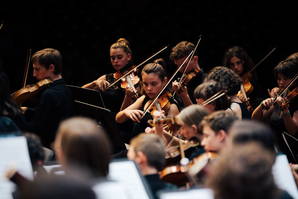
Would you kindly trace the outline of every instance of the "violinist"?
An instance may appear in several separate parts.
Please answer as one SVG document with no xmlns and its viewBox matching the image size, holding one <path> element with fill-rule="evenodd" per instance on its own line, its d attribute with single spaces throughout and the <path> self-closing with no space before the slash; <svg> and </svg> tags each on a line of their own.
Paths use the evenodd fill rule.
<svg viewBox="0 0 298 199">
<path fill-rule="evenodd" d="M 178 107 L 171 98 L 171 94 L 165 90 L 163 93 L 160 93 L 166 84 L 167 80 L 166 73 L 162 65 L 158 63 L 150 63 L 145 65 L 141 72 L 142 82 L 142 88 L 145 94 L 140 97 L 132 104 L 128 107 L 121 111 L 117 113 L 116 118 L 116 123 L 123 123 L 127 121 L 132 121 L 134 125 L 133 130 L 129 129 L 130 133 L 130 138 L 144 131 L 146 127 L 148 127 L 147 119 L 152 119 L 152 114 L 156 111 L 164 111 L 166 117 L 174 116 L 179 113 Z M 152 104 L 153 100 L 159 95 L 160 95 L 155 104 Z M 145 110 L 151 106 L 150 110 L 146 114 Z"/>
<path fill-rule="evenodd" d="M 172 86 L 175 91 L 177 91 L 178 96 L 182 99 L 177 101 L 182 101 L 180 107 L 185 107 L 194 103 L 195 103 L 195 100 L 193 96 L 194 89 L 200 84 L 203 82 L 204 76 L 205 76 L 203 71 L 200 67 L 198 60 L 198 56 L 194 55 L 191 60 L 189 64 L 187 60 L 182 67 L 176 77 L 176 81 L 173 82 Z M 177 67 L 181 65 L 190 53 L 194 50 L 195 50 L 195 45 L 192 43 L 188 41 L 181 41 L 174 47 L 172 49 L 170 56 L 170 58 Z M 181 78 L 184 71 L 186 76 L 182 80 L 181 84 L 179 85 L 180 78 Z M 188 66 L 186 69 L 187 64 Z"/>
<path fill-rule="evenodd" d="M 32 132 L 40 136 L 43 145 L 51 148 L 51 144 L 54 140 L 57 128 L 60 121 L 72 115 L 73 113 L 73 101 L 71 92 L 66 86 L 66 84 L 62 76 L 62 57 L 61 53 L 57 50 L 52 48 L 47 48 L 41 50 L 34 53 L 32 57 L 33 71 L 33 76 L 38 80 L 49 79 L 52 83 L 48 84 L 47 87 L 40 91 L 38 104 L 34 107 L 30 107 L 21 118 L 17 121 L 18 126 L 24 131 Z"/>
<path fill-rule="evenodd" d="M 274 69 L 274 75 L 277 81 L 278 86 L 274 88 L 269 92 L 270 98 L 263 100 L 261 104 L 255 109 L 252 115 L 252 119 L 255 119 L 263 121 L 270 125 L 274 130 L 276 135 L 280 150 L 286 154 L 287 154 L 289 159 L 293 161 L 291 153 L 285 143 L 283 142 L 282 133 L 285 132 L 289 133 L 297 137 L 298 129 L 298 110 L 297 106 L 298 102 L 297 93 L 297 80 L 288 88 L 287 88 L 291 81 L 297 74 L 298 70 L 298 63 L 297 59 L 288 59 L 280 62 Z M 298 150 L 293 153 L 298 153 Z"/>
<path fill-rule="evenodd" d="M 128 41 L 124 38 L 119 38 L 115 43 L 111 45 L 110 50 L 110 60 L 113 68 L 116 72 L 107 74 L 101 76 L 97 79 L 93 81 L 82 86 L 82 88 L 88 88 L 103 91 L 106 96 L 107 100 L 106 99 L 107 106 L 111 111 L 116 113 L 120 110 L 124 109 L 133 102 L 136 98 L 132 88 L 128 87 L 123 89 L 120 85 L 121 84 L 120 80 L 114 87 L 109 88 L 109 85 L 120 78 L 124 74 L 129 70 L 132 65 L 132 52 Z M 139 79 L 137 76 L 135 78 Z"/>
<path fill-rule="evenodd" d="M 227 96 L 230 98 L 231 104 L 227 111 L 233 112 L 239 119 L 250 119 L 251 115 L 247 108 L 246 104 L 243 103 L 237 95 L 241 87 L 241 78 L 232 70 L 226 67 L 220 66 L 218 66 L 211 69 L 206 77 L 205 81 L 213 80 L 217 82 L 222 89 L 222 90 L 226 91 Z"/>
<path fill-rule="evenodd" d="M 202 137 L 201 144 L 206 152 L 206 154 L 217 154 L 223 149 L 226 147 L 226 143 L 228 136 L 228 130 L 231 126 L 238 118 L 233 114 L 229 112 L 225 111 L 216 111 L 207 116 L 204 117 L 200 125 L 202 129 Z M 204 168 L 203 172 L 199 171 L 197 171 L 201 173 L 196 174 L 196 165 L 200 164 L 200 156 L 198 157 L 193 159 L 192 169 L 191 167 L 190 170 L 191 175 L 196 175 L 198 183 L 202 183 L 205 179 L 204 179 L 208 168 Z M 215 156 L 216 155 L 210 155 L 210 159 Z M 202 156 L 205 154 L 201 155 Z"/>
<path fill-rule="evenodd" d="M 255 72 L 256 71 L 251 71 L 255 65 L 252 59 L 244 49 L 244 48 L 238 46 L 234 46 L 226 50 L 223 60 L 223 65 L 231 69 L 237 74 L 241 77 L 243 86 L 245 91 L 245 96 L 246 94 L 247 98 L 246 100 L 242 93 L 238 94 L 243 98 L 241 100 L 244 102 L 248 100 L 248 101 L 252 107 L 253 108 L 255 108 L 265 97 L 265 90 L 259 85 L 257 76 Z"/>
<path fill-rule="evenodd" d="M 225 94 L 218 98 L 209 102 L 208 104 L 204 105 L 205 104 L 206 100 L 208 100 L 223 90 L 219 83 L 213 80 L 209 80 L 197 86 L 194 92 L 194 96 L 196 100 L 197 104 L 203 105 L 207 108 L 210 113 L 219 110 L 225 110 L 229 108 L 231 104 L 230 98 Z"/>
</svg>

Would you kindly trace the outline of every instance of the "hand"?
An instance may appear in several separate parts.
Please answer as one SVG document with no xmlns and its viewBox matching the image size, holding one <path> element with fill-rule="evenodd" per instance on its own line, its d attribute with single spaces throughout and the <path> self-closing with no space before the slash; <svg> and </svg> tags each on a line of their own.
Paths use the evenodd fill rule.
<svg viewBox="0 0 298 199">
<path fill-rule="evenodd" d="M 276 98 L 277 97 L 280 90 L 278 87 L 273 88 L 271 91 L 268 91 L 269 96 L 273 98 Z"/>
<path fill-rule="evenodd" d="M 137 122 L 139 123 L 143 115 L 143 111 L 139 110 L 124 110 L 124 113 L 126 116 L 127 117 L 132 120 L 132 121 Z"/>
<path fill-rule="evenodd" d="M 297 186 L 298 186 L 298 172 L 297 174 L 298 170 L 298 164 L 292 164 L 290 163 L 289 165 L 290 167 L 294 178 Z"/>
<path fill-rule="evenodd" d="M 267 109 L 269 109 L 274 103 L 274 98 L 268 98 L 264 100 L 263 100 L 261 104 L 263 104 L 261 105 Z"/>
<path fill-rule="evenodd" d="M 182 86 L 180 83 L 175 80 L 176 81 L 172 82 L 172 89 L 177 92 L 180 96 L 184 96 L 188 95 L 187 87 L 186 86 Z"/>
<path fill-rule="evenodd" d="M 99 90 L 103 91 L 107 90 L 107 89 L 110 84 L 109 82 L 103 79 L 98 79 L 94 81 L 94 83 Z"/>
</svg>

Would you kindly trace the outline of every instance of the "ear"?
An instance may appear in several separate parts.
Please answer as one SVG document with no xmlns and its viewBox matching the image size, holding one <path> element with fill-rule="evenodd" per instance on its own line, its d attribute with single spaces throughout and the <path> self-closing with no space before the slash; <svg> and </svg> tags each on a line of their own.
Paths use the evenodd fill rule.
<svg viewBox="0 0 298 199">
<path fill-rule="evenodd" d="M 194 123 L 192 126 L 191 124 L 191 128 L 197 135 L 198 131 L 198 128 Z"/>
<path fill-rule="evenodd" d="M 54 64 L 50 64 L 49 67 L 49 69 L 47 69 L 54 73 L 55 69 L 55 65 Z"/>
<path fill-rule="evenodd" d="M 143 152 L 139 151 L 136 153 L 136 156 L 135 161 L 140 165 L 148 164 L 147 163 L 147 158 Z"/>
<path fill-rule="evenodd" d="M 219 130 L 217 133 L 217 135 L 219 138 L 221 142 L 225 142 L 226 138 L 227 138 L 227 134 L 226 131 L 222 130 Z"/>
<path fill-rule="evenodd" d="M 196 62 L 198 61 L 198 56 L 195 55 L 193 58 L 193 61 Z"/>
<path fill-rule="evenodd" d="M 127 53 L 127 57 L 129 61 L 132 59 L 132 55 L 129 53 Z"/>
</svg>

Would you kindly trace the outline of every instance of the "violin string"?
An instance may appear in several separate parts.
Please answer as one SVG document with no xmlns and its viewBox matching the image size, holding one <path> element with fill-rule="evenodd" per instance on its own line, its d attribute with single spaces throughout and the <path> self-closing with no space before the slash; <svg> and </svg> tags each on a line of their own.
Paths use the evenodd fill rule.
<svg viewBox="0 0 298 199">
<path fill-rule="evenodd" d="M 136 66 L 126 73 L 121 77 L 116 80 L 111 84 L 108 86 L 108 90 L 110 88 L 120 81 L 120 80 L 136 70 L 138 68 L 151 59 L 159 54 L 163 51 L 169 47 L 166 46 L 160 50 L 148 58 L 138 65 Z"/>
<path fill-rule="evenodd" d="M 146 109 L 143 114 L 141 118 L 143 118 L 145 114 L 149 111 L 152 106 L 157 100 L 163 92 L 167 87 L 171 81 L 172 81 L 175 76 L 185 63 L 191 55 L 193 52 L 192 50 L 190 53 L 180 66 L 178 68 L 172 76 L 161 90 L 151 103 Z"/>
</svg>

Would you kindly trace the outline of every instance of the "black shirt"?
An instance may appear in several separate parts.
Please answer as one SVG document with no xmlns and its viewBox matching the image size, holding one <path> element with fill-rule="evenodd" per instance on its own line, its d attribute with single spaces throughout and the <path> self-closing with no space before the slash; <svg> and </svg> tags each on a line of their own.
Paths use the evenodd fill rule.
<svg viewBox="0 0 298 199">
<path fill-rule="evenodd" d="M 49 147 L 50 147 L 52 142 L 54 141 L 57 129 L 60 122 L 73 114 L 73 100 L 71 92 L 66 86 L 65 82 L 62 78 L 54 81 L 41 93 L 39 103 L 32 109 L 29 111 L 33 111 L 29 114 L 23 115 L 17 122 L 18 126 L 24 131 L 27 131 L 35 133 L 40 136 L 43 145 Z"/>
</svg>

